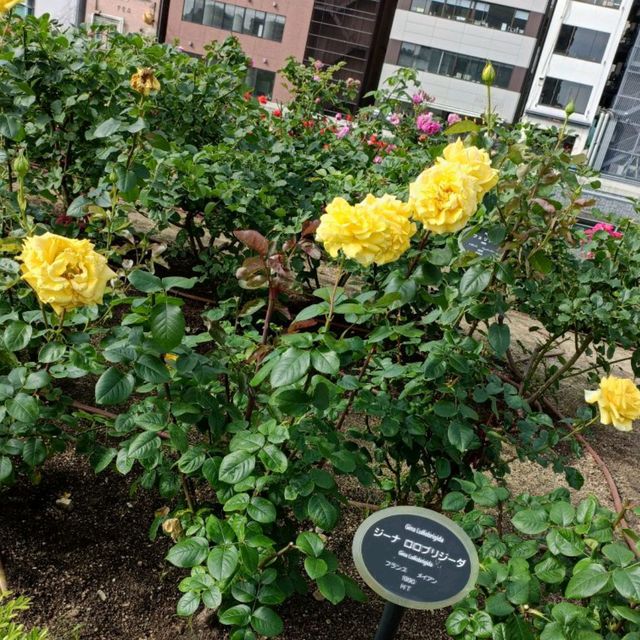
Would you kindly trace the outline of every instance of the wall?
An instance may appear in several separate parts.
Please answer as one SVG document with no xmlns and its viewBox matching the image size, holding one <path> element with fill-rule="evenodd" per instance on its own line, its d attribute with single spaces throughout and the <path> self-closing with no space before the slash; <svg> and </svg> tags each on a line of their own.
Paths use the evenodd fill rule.
<svg viewBox="0 0 640 640">
<path fill-rule="evenodd" d="M 232 4 L 286 16 L 282 43 L 246 35 L 238 34 L 182 20 L 183 0 L 171 0 L 169 10 L 166 37 L 167 42 L 176 41 L 186 52 L 200 54 L 204 53 L 204 46 L 210 42 L 223 40 L 232 35 L 237 37 L 246 53 L 253 61 L 255 67 L 276 72 L 282 68 L 290 55 L 300 60 L 304 58 L 305 49 L 314 0 L 232 0 Z M 290 97 L 278 74 L 275 82 L 273 98 L 276 101 L 285 101 Z"/>
<path fill-rule="evenodd" d="M 36 0 L 34 8 L 34 16 L 40 16 L 46 13 L 63 25 L 68 26 L 75 25 L 77 20 L 78 0 Z"/>
<path fill-rule="evenodd" d="M 140 33 L 155 38 L 160 7 L 160 0 L 87 0 L 86 11 L 86 22 L 91 23 L 93 13 L 99 13 L 108 17 L 119 18 L 123 20 L 123 33 Z M 152 24 L 147 24 L 144 19 L 145 12 L 150 12 L 154 19 Z"/>
</svg>

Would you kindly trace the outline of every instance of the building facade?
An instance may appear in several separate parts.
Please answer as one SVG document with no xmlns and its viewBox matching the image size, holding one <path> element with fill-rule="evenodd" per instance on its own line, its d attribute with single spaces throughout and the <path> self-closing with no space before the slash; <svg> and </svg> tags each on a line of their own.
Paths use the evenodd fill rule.
<svg viewBox="0 0 640 640">
<path fill-rule="evenodd" d="M 547 0 L 507 0 L 499 3 L 476 0 L 399 0 L 381 76 L 381 84 L 401 67 L 411 67 L 417 70 L 421 89 L 435 98 L 434 107 L 444 112 L 454 112 L 477 117 L 486 109 L 486 88 L 480 81 L 481 72 L 487 60 L 491 60 L 496 71 L 496 80 L 492 94 L 495 109 L 500 116 L 511 123 L 516 118 L 528 87 L 529 70 L 536 55 L 539 36 L 544 29 Z"/>
<path fill-rule="evenodd" d="M 238 38 L 246 54 L 252 59 L 253 67 L 247 81 L 257 94 L 264 95 L 276 101 L 285 101 L 289 96 L 283 81 L 278 72 L 285 64 L 289 55 L 301 60 L 304 56 L 314 0 L 233 0 L 229 1 L 197 0 L 171 0 L 168 9 L 165 42 L 177 42 L 187 53 L 202 54 L 205 46 L 213 41 L 223 40 L 233 35 Z"/>
<path fill-rule="evenodd" d="M 598 114 L 604 93 L 615 65 L 620 43 L 628 27 L 628 19 L 633 0 L 558 0 L 534 75 L 524 114 L 526 119 L 544 126 L 561 124 L 564 118 L 564 108 L 569 101 L 574 101 L 575 112 L 570 119 L 570 133 L 575 136 L 574 152 L 581 152 L 587 144 L 590 131 Z"/>
<path fill-rule="evenodd" d="M 159 18 L 162 0 L 86 0 L 85 23 L 90 24 L 110 25 L 123 33 L 139 33 L 152 37 L 157 36 L 157 26 Z"/>
</svg>

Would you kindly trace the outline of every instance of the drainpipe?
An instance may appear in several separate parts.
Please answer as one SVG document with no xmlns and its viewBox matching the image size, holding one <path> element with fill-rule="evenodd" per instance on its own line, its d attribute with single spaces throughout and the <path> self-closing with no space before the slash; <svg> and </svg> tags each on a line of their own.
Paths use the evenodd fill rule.
<svg viewBox="0 0 640 640">
<path fill-rule="evenodd" d="M 75 26 L 79 26 L 85 22 L 86 18 L 86 0 L 78 0 L 76 15 L 75 22 Z"/>
<path fill-rule="evenodd" d="M 170 3 L 170 0 L 160 0 L 160 3 L 158 13 L 159 14 L 158 21 L 157 30 L 156 34 L 158 42 L 162 43 L 166 42 L 166 36 Z"/>
</svg>

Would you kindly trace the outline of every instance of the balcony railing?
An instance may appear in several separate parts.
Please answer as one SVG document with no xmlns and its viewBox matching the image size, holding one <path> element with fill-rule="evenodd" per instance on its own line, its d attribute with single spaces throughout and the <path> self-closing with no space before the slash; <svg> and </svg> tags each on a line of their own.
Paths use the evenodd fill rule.
<svg viewBox="0 0 640 640">
<path fill-rule="evenodd" d="M 621 0 L 577 0 L 577 1 L 593 5 L 601 6 L 609 8 L 618 9 L 621 4 Z"/>
</svg>

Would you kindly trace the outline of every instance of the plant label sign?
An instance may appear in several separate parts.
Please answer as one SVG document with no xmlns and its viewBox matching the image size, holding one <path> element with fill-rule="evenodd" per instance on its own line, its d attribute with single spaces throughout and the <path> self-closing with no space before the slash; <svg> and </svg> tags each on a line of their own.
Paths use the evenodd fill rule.
<svg viewBox="0 0 640 640">
<path fill-rule="evenodd" d="M 366 584 L 375 592 L 389 602 L 407 608 L 427 610 L 443 608 L 453 604 L 464 598 L 474 586 L 478 575 L 479 563 L 476 550 L 471 540 L 459 526 L 447 517 L 428 509 L 408 506 L 401 506 L 383 509 L 373 514 L 362 523 L 356 532 L 353 543 L 353 555 L 356 567 Z"/>
</svg>

